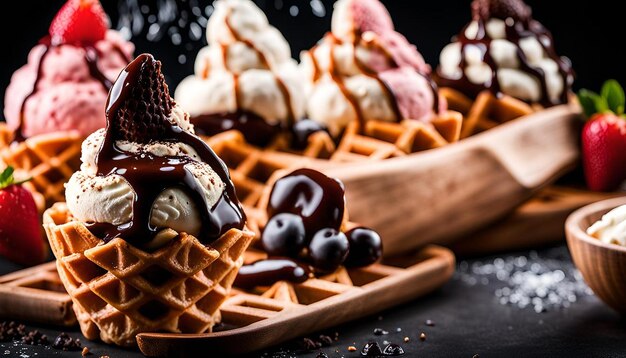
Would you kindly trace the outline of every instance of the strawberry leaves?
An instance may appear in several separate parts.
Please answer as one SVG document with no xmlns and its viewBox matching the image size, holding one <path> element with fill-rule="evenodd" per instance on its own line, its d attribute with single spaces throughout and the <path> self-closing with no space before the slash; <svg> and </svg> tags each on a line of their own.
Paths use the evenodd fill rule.
<svg viewBox="0 0 626 358">
<path fill-rule="evenodd" d="M 615 80 L 608 80 L 603 85 L 600 94 L 594 92 L 589 90 L 583 89 L 579 92 L 578 97 L 580 103 L 586 116 L 590 119 L 594 114 L 603 113 L 612 113 L 621 117 L 626 118 L 624 114 L 626 105 L 626 95 L 621 85 Z"/>
<path fill-rule="evenodd" d="M 24 180 L 16 181 L 13 175 L 14 173 L 14 168 L 10 166 L 0 173 L 0 190 L 1 190 L 8 187 L 12 185 L 17 185 L 21 184 L 30 180 L 30 178 Z"/>
</svg>

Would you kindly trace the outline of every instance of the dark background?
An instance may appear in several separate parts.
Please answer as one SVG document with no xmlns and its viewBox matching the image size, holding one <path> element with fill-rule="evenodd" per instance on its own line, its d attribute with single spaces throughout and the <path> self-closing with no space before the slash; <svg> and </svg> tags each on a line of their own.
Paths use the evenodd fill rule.
<svg viewBox="0 0 626 358">
<path fill-rule="evenodd" d="M 621 12 L 614 10 L 615 2 L 607 0 L 583 1 L 550 1 L 528 0 L 533 9 L 535 18 L 542 22 L 552 31 L 555 38 L 558 53 L 570 57 L 577 73 L 576 88 L 597 89 L 605 79 L 616 78 L 622 82 L 626 82 L 623 58 L 619 54 L 623 48 L 624 31 Z M 436 67 L 440 51 L 449 41 L 470 19 L 470 0 L 438 0 L 434 1 L 414 0 L 383 0 L 393 17 L 397 29 L 416 45 L 429 63 Z M 4 99 L 4 91 L 9 82 L 12 73 L 26 62 L 28 52 L 39 39 L 46 34 L 51 20 L 65 0 L 21 0 L 11 2 L 10 9 L 0 12 L 0 24 L 2 28 L 4 53 L 0 58 L 0 96 Z M 254 0 L 266 12 L 271 23 L 279 28 L 291 44 L 294 56 L 304 49 L 311 47 L 329 29 L 333 0 L 321 0 L 327 14 L 323 17 L 315 16 L 310 4 L 320 0 Z M 137 46 L 137 53 L 150 52 L 163 61 L 169 84 L 174 87 L 180 80 L 193 71 L 193 61 L 198 49 L 205 44 L 203 28 L 201 40 L 189 40 L 188 36 L 184 36 L 181 45 L 174 45 L 167 34 L 157 41 L 146 41 L 148 24 L 146 19 L 146 27 L 132 38 Z M 174 3 L 172 0 L 101 0 L 111 18 L 113 26 L 117 26 L 120 5 L 137 3 L 149 12 L 143 18 L 155 13 L 159 3 Z M 175 2 L 178 12 L 175 16 L 177 22 L 183 17 L 194 21 L 198 18 L 192 10 L 195 4 L 199 5 L 202 17 L 207 5 L 213 4 L 211 0 L 180 0 Z M 184 35 L 189 29 L 190 20 L 181 30 Z M 297 5 L 298 13 L 295 17 L 290 12 Z M 180 55 L 186 56 L 186 64 L 179 60 Z M 20 25 L 12 26 L 16 21 Z"/>
</svg>

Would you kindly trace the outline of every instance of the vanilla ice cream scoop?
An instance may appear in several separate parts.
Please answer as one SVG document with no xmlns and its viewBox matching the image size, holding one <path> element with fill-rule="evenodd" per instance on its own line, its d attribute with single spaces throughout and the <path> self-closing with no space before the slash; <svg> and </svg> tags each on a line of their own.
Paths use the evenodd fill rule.
<svg viewBox="0 0 626 358">
<path fill-rule="evenodd" d="M 573 79 L 573 73 L 569 59 L 557 56 L 551 33 L 531 17 L 531 9 L 521 0 L 476 0 L 472 3 L 473 21 L 464 28 L 454 41 L 443 49 L 440 56 L 440 65 L 437 72 L 440 85 L 453 88 L 471 97 L 486 89 L 496 93 L 503 93 L 530 103 L 537 103 L 547 107 L 567 102 Z"/>
<path fill-rule="evenodd" d="M 600 240 L 605 243 L 614 244 L 624 246 L 626 246 L 626 205 L 623 205 L 612 210 L 603 216 L 602 218 L 587 229 L 587 234 Z"/>
<path fill-rule="evenodd" d="M 427 122 L 434 118 L 437 113 L 447 108 L 446 101 L 440 98 L 437 88 L 430 76 L 431 70 L 415 47 L 408 42 L 405 37 L 395 31 L 390 15 L 379 0 L 340 0 L 335 3 L 330 32 L 312 49 L 302 53 L 302 69 L 308 79 L 307 112 L 310 118 L 326 126 L 334 136 L 338 136 L 348 124 L 355 121 L 364 122 L 371 120 L 398 122 L 408 119 Z"/>
<path fill-rule="evenodd" d="M 187 114 L 172 100 L 160 70 L 160 63 L 151 56 L 144 54 L 135 59 L 121 74 L 111 90 L 107 104 L 107 127 L 93 133 L 82 144 L 81 169 L 72 176 L 66 186 L 66 199 L 69 210 L 76 219 L 86 223 L 92 232 L 105 241 L 120 237 L 135 245 L 151 249 L 161 246 L 183 232 L 197 237 L 201 242 L 208 243 L 219 238 L 231 228 L 243 229 L 245 216 L 236 196 L 234 188 L 225 165 L 205 143 L 195 135 Z"/>
<path fill-rule="evenodd" d="M 188 77 L 179 84 L 175 94 L 176 101 L 191 115 L 191 120 L 200 134 L 211 135 L 230 129 L 239 129 L 249 141 L 262 145 L 280 130 L 290 128 L 293 123 L 304 115 L 304 86 L 296 63 L 291 57 L 291 50 L 286 40 L 278 30 L 270 25 L 264 13 L 250 0 L 218 0 L 207 26 L 207 34 L 208 46 L 201 49 L 196 58 L 194 75 Z"/>
</svg>

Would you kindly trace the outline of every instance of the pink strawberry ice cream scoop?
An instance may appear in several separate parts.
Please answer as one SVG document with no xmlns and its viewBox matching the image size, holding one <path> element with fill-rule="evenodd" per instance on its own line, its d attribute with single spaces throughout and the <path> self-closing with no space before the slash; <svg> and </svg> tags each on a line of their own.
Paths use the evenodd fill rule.
<svg viewBox="0 0 626 358">
<path fill-rule="evenodd" d="M 385 71 L 379 74 L 380 78 L 394 95 L 399 110 L 403 118 L 417 119 L 428 118 L 432 113 L 433 109 L 439 112 L 444 112 L 447 108 L 447 102 L 443 99 L 436 95 L 436 91 L 431 86 L 431 82 L 423 76 L 406 67 Z"/>
<path fill-rule="evenodd" d="M 16 138 L 26 138 L 41 134 L 59 131 L 77 131 L 85 137 L 96 130 L 105 126 L 105 101 L 112 82 L 131 59 L 134 48 L 133 44 L 123 39 L 119 33 L 113 30 L 108 30 L 108 21 L 98 1 L 84 2 L 76 0 L 69 0 L 54 19 L 50 34 L 30 51 L 27 63 L 13 74 L 5 95 L 5 108 L 4 112 L 8 127 L 16 133 Z M 99 32 L 101 38 L 94 39 L 94 33 Z"/>
<path fill-rule="evenodd" d="M 410 44 L 404 36 L 395 31 L 393 23 L 387 9 L 377 0 L 339 0 L 335 4 L 330 33 L 325 36 L 314 48 L 302 54 L 302 66 L 310 81 L 308 95 L 307 111 L 310 118 L 326 126 L 333 135 L 339 135 L 346 126 L 353 121 L 364 122 L 370 120 L 397 122 L 408 119 L 427 122 L 433 119 L 437 113 L 447 109 L 446 101 L 440 97 L 438 90 L 431 77 L 431 68 L 425 61 L 414 45 Z"/>
</svg>

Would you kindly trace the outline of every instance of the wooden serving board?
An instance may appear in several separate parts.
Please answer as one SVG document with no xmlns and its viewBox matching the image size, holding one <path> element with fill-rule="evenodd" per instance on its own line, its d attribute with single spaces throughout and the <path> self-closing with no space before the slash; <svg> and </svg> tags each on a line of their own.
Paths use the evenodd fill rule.
<svg viewBox="0 0 626 358">
<path fill-rule="evenodd" d="M 77 323 L 72 306 L 71 298 L 65 291 L 57 272 L 55 261 L 19 271 L 0 277 L 0 317 L 25 320 L 32 322 L 62 326 L 71 326 Z"/>
<path fill-rule="evenodd" d="M 604 193 L 594 192 L 575 188 L 558 186 L 551 186 L 542 190 L 532 199 L 519 208 L 512 214 L 497 222 L 493 225 L 454 243 L 450 246 L 456 254 L 463 256 L 475 256 L 507 251 L 534 248 L 556 243 L 565 240 L 565 232 L 564 225 L 567 218 L 572 212 L 586 205 L 603 200 L 626 195 L 626 192 Z"/>
<path fill-rule="evenodd" d="M 375 313 L 417 298 L 439 287 L 449 280 L 454 272 L 455 258 L 450 250 L 436 246 L 428 246 L 415 254 L 358 269 L 340 269 L 331 275 L 309 280 L 301 284 L 288 284 L 284 282 L 252 292 L 234 289 L 232 295 L 221 307 L 222 323 L 220 332 L 201 334 L 166 334 L 148 333 L 137 335 L 137 341 L 143 354 L 156 357 L 191 356 L 205 356 L 207 351 L 213 354 L 232 354 L 247 353 L 278 344 L 291 339 Z M 53 262 L 0 277 L 0 312 L 4 317 L 64 326 L 76 323 L 70 298 L 62 289 L 55 266 Z M 248 251 L 244 259 L 248 262 L 259 259 L 259 253 Z M 60 313 L 58 301 L 64 304 Z"/>
<path fill-rule="evenodd" d="M 209 352 L 213 354 L 242 354 L 272 346 L 288 340 L 378 312 L 421 296 L 443 285 L 454 273 L 454 256 L 449 250 L 435 246 L 428 246 L 415 255 L 385 265 L 377 264 L 361 269 L 356 269 L 319 279 L 308 280 L 303 284 L 293 285 L 293 290 L 276 288 L 265 295 L 238 292 L 225 303 L 221 309 L 223 322 L 227 326 L 235 328 L 213 333 L 192 335 L 186 334 L 139 334 L 137 338 L 142 353 L 151 357 L 202 356 Z M 293 302 L 294 293 L 299 302 Z"/>
<path fill-rule="evenodd" d="M 395 256 L 430 243 L 449 244 L 468 234 L 486 226 L 510 213 L 539 190 L 552 182 L 574 166 L 579 156 L 579 145 L 580 109 L 573 105 L 563 105 L 520 118 L 454 144 L 433 150 L 378 162 L 347 164 L 326 167 L 323 171 L 328 175 L 341 179 L 346 185 L 346 195 L 351 220 L 367 224 L 379 232 L 384 239 L 385 255 Z"/>
</svg>

